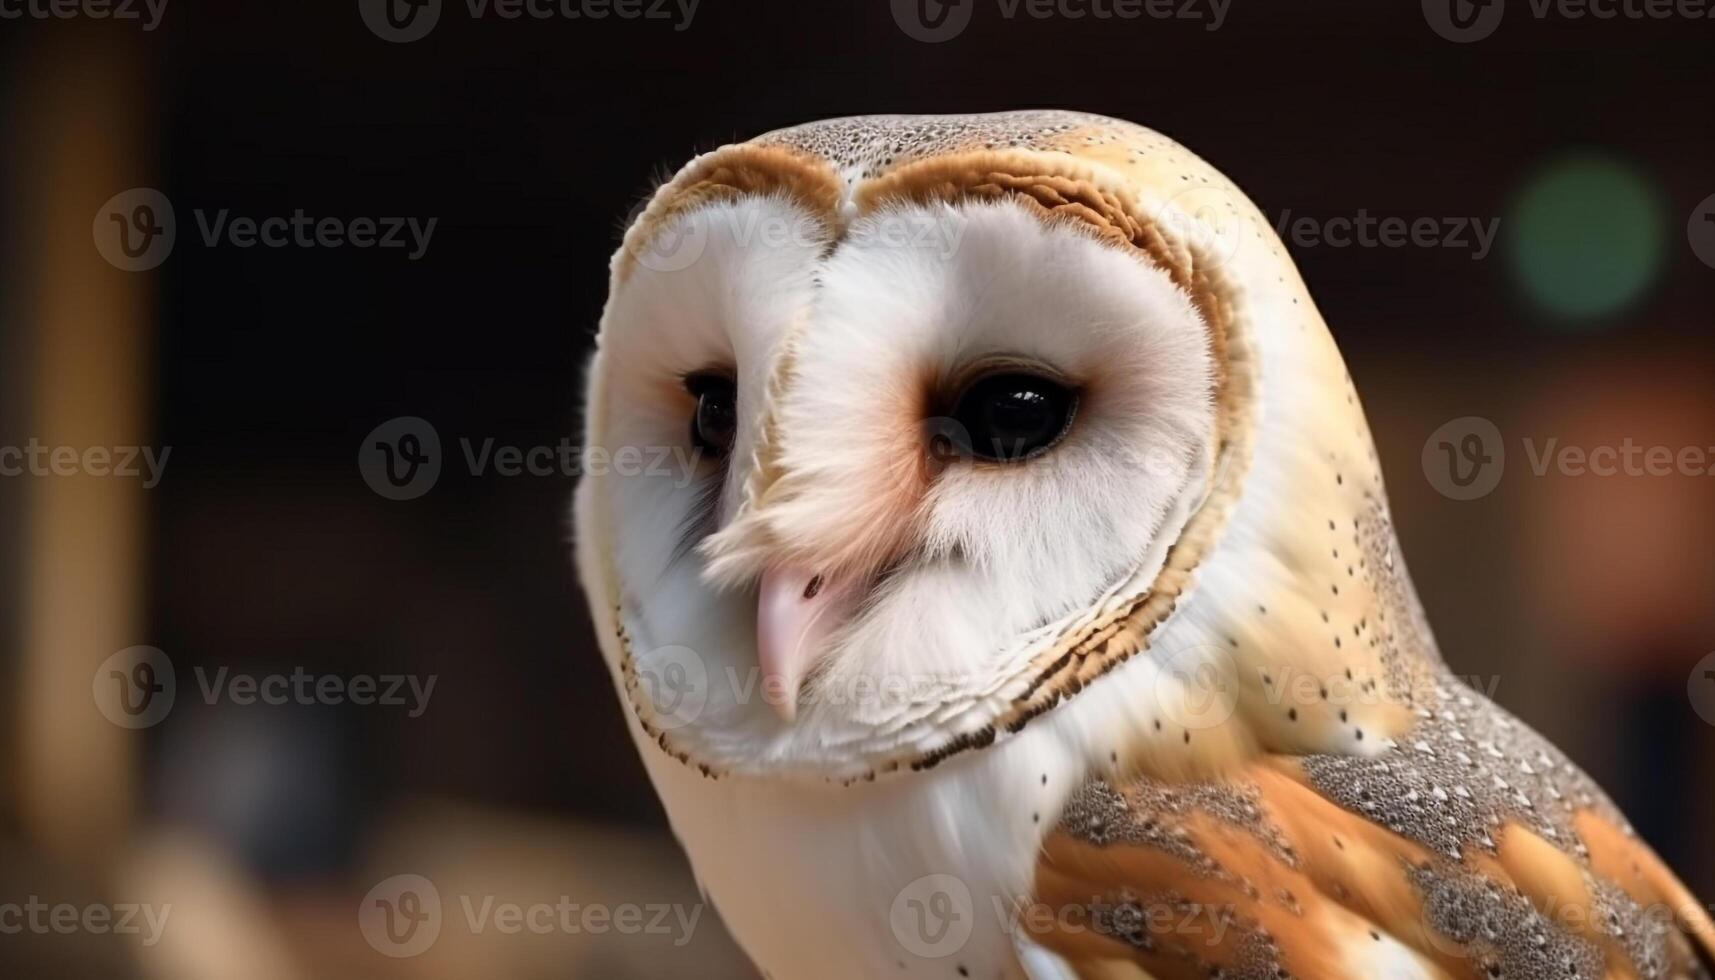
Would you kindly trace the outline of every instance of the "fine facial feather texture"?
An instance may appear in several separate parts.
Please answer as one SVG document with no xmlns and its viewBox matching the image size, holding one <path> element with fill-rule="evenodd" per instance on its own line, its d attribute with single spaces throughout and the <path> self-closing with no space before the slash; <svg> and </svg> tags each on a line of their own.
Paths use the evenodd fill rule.
<svg viewBox="0 0 1715 980">
<path fill-rule="evenodd" d="M 1523 727 L 1447 675 L 1398 555 L 1377 462 L 1350 377 L 1283 249 L 1252 204 L 1207 165 L 1157 133 L 1098 117 L 1052 111 L 977 117 L 877 117 L 812 124 L 698 158 L 658 195 L 621 250 L 590 384 L 590 445 L 682 445 L 691 404 L 677 376 L 718 363 L 738 377 L 741 428 L 731 460 L 678 487 L 610 474 L 579 488 L 579 558 L 608 658 L 646 764 L 704 885 L 745 948 L 771 976 L 1449 976 L 1693 976 L 1689 932 L 1708 948 L 1709 921 L 1592 785 Z M 1096 460 L 1057 450 L 1008 474 L 929 464 L 908 433 L 950 374 L 990 355 L 1026 356 L 1088 384 L 1100 406 L 1073 429 Z M 783 725 L 744 682 L 753 576 L 784 556 L 886 574 L 824 658 L 798 721 Z M 965 938 L 952 949 L 924 948 L 909 911 L 944 874 L 957 882 Z M 650 260 L 649 243 L 665 233 L 702 243 L 690 265 Z M 1126 472 L 1124 462 L 1165 446 L 1167 462 Z M 756 234 L 771 219 L 796 229 L 783 237 Z"/>
<path fill-rule="evenodd" d="M 607 320 L 619 345 L 605 371 L 624 410 L 604 440 L 609 447 L 670 445 L 684 437 L 690 408 L 674 378 L 710 368 L 736 372 L 740 404 L 770 404 L 773 413 L 744 412 L 733 459 L 749 460 L 771 424 L 780 475 L 753 506 L 744 497 L 747 467 L 710 465 L 682 487 L 645 472 L 612 476 L 619 577 L 642 612 L 628 624 L 637 673 L 655 678 L 694 649 L 699 674 L 713 680 L 695 701 L 696 718 L 670 731 L 683 750 L 719 771 L 842 778 L 872 767 L 919 731 L 937 732 L 948 706 L 1004 697 L 1043 635 L 1088 607 L 1147 558 L 1179 501 L 1196 497 L 1213 418 L 1209 354 L 1191 302 L 1166 277 L 1068 221 L 1048 225 L 1004 203 L 894 208 L 857 220 L 829 256 L 817 238 L 784 230 L 814 228 L 812 217 L 776 197 L 710 206 L 683 219 L 706 249 L 693 268 L 662 272 L 642 267 L 614 303 Z M 938 462 L 923 439 L 937 400 L 994 362 L 1042 366 L 1079 384 L 1076 428 L 1048 456 L 1024 466 Z M 792 561 L 838 576 L 890 571 L 836 640 L 802 695 L 798 723 L 782 726 L 755 674 L 751 584 L 769 561 Z M 660 527 L 697 526 L 711 490 L 717 526 L 689 556 Z M 790 349 L 790 382 L 771 400 L 767 353 Z M 773 278 L 800 288 L 767 291 Z M 801 289 L 811 261 L 815 288 Z"/>
</svg>

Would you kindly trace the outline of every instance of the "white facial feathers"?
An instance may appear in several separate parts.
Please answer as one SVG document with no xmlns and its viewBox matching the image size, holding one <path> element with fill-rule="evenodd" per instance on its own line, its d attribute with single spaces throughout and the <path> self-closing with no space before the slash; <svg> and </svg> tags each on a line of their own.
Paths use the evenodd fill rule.
<svg viewBox="0 0 1715 980">
<path fill-rule="evenodd" d="M 1190 300 L 1157 268 L 1072 221 L 1049 222 L 1010 202 L 897 206 L 857 219 L 837 237 L 783 199 L 752 197 L 708 206 L 680 217 L 676 237 L 701 249 L 688 265 L 641 263 L 610 303 L 603 352 L 606 448 L 687 444 L 695 402 L 680 386 L 685 374 L 716 369 L 736 377 L 739 429 L 733 451 L 682 482 L 614 472 L 601 477 L 631 653 L 644 671 L 656 647 L 689 647 L 712 678 L 707 704 L 673 735 L 697 757 L 722 768 L 835 772 L 928 736 L 916 731 L 1002 693 L 1048 625 L 1078 614 L 1136 569 L 1178 501 L 1202 494 L 1214 438 L 1213 373 L 1207 332 Z M 782 724 L 756 686 L 755 583 L 765 569 L 787 564 L 860 579 L 868 589 L 858 610 L 819 650 L 793 725 Z M 936 456 L 926 437 L 960 385 L 1002 366 L 1058 379 L 1078 392 L 1078 409 L 1066 437 L 1040 457 L 1009 464 Z"/>
</svg>

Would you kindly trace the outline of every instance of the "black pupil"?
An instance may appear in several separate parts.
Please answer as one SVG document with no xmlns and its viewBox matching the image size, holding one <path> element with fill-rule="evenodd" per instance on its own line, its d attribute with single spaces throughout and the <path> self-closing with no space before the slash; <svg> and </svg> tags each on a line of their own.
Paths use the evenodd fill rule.
<svg viewBox="0 0 1715 980">
<path fill-rule="evenodd" d="M 692 428 L 694 442 L 699 448 L 717 455 L 724 455 L 731 449 L 736 433 L 737 422 L 735 389 L 731 381 L 719 378 L 701 378 L 694 381 L 692 389 L 698 400 Z"/>
<path fill-rule="evenodd" d="M 1028 374 L 1006 374 L 987 377 L 972 385 L 960 399 L 953 417 L 967 446 L 961 447 L 982 458 L 1007 461 L 1027 458 L 1048 448 L 1067 431 L 1076 403 L 1075 392 L 1054 381 Z"/>
</svg>

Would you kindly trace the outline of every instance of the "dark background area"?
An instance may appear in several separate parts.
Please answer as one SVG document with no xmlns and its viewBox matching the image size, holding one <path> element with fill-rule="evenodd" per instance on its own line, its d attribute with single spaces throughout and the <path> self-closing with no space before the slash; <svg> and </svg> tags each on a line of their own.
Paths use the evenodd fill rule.
<svg viewBox="0 0 1715 980">
<path fill-rule="evenodd" d="M 942 45 L 912 41 L 882 2 L 702 2 L 687 30 L 659 21 L 474 18 L 455 0 L 423 41 L 387 44 L 365 28 L 355 4 L 172 3 L 159 30 L 31 20 L 1 22 L 6 195 L 7 438 L 36 427 L 30 311 L 37 232 L 88 241 L 89 228 L 32 225 L 31 143 L 59 138 L 33 122 L 60 61 L 124 51 L 138 132 L 81 214 L 128 187 L 155 186 L 174 203 L 180 236 L 171 258 L 151 273 L 96 272 L 145 280 L 137 421 L 150 445 L 173 447 L 164 482 L 143 492 L 135 637 L 90 654 L 90 665 L 131 643 L 168 650 L 181 674 L 174 716 L 123 744 L 140 773 L 123 837 L 174 827 L 213 842 L 266 902 L 310 889 L 342 923 L 378 847 L 445 807 L 479 849 L 493 815 L 599 835 L 623 830 L 678 867 L 597 651 L 569 558 L 572 477 L 470 475 L 459 460 L 459 438 L 531 448 L 580 438 L 581 369 L 606 294 L 608 261 L 630 208 L 692 153 L 797 122 L 837 115 L 1069 107 L 1136 120 L 1178 139 L 1231 176 L 1270 215 L 1501 218 L 1499 244 L 1481 261 L 1459 248 L 1292 247 L 1370 409 L 1408 558 L 1448 659 L 1583 762 L 1704 896 L 1715 894 L 1708 834 L 1715 734 L 1686 698 L 1687 673 L 1715 644 L 1708 605 L 1715 477 L 1603 483 L 1532 478 L 1521 454 L 1497 493 L 1469 502 L 1437 495 L 1419 462 L 1426 438 L 1448 419 L 1483 415 L 1508 434 L 1589 442 L 1592 433 L 1715 448 L 1714 273 L 1687 243 L 1686 220 L 1715 189 L 1715 137 L 1708 105 L 1715 21 L 1537 20 L 1520 0 L 1492 38 L 1460 45 L 1436 36 L 1416 3 L 1233 1 L 1225 23 L 1007 18 L 983 0 L 965 34 Z M 1547 309 L 1520 279 L 1515 214 L 1528 191 L 1565 161 L 1596 157 L 1630 174 L 1661 208 L 1647 281 L 1627 303 L 1575 318 Z M 184 693 L 194 666 L 250 671 L 436 674 L 439 687 L 422 718 L 375 708 L 209 709 Z M 241 216 L 415 217 L 439 222 L 421 260 L 391 249 L 204 247 L 193 211 Z M 449 456 L 440 481 L 424 498 L 399 503 L 371 492 L 356 468 L 364 434 L 400 415 L 431 421 Z M 26 619 L 30 502 L 11 480 L 4 515 L 13 616 Z M 112 871 L 34 842 L 28 779 L 12 785 L 14 849 L 98 883 Z M 10 624 L 1 670 L 28 696 L 27 626 Z M 1647 559 L 1608 565 L 1585 543 L 1611 536 Z M 1589 225 L 1567 224 L 1603 262 L 1600 212 Z M 504 975 L 587 975 L 565 961 L 549 972 Z"/>
</svg>

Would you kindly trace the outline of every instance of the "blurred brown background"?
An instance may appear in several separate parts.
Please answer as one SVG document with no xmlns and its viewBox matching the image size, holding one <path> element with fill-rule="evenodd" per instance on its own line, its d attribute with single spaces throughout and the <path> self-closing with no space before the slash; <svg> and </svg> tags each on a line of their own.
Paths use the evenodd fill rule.
<svg viewBox="0 0 1715 980">
<path fill-rule="evenodd" d="M 448 0 L 428 35 L 400 44 L 377 6 L 172 2 L 139 20 L 30 14 L 0 21 L 0 447 L 148 447 L 168 454 L 158 482 L 88 472 L 0 475 L 0 906 L 172 907 L 158 942 L 82 928 L 0 931 L 0 973 L 9 976 L 212 978 L 750 976 L 712 913 L 677 931 L 553 929 L 545 936 L 464 929 L 461 900 L 696 909 L 698 899 L 627 739 L 570 570 L 566 505 L 575 477 L 471 473 L 459 440 L 525 448 L 577 442 L 580 366 L 602 303 L 618 226 L 655 177 L 700 149 L 796 121 L 842 114 L 1067 106 L 1131 118 L 1175 136 L 1227 172 L 1282 226 L 1366 396 L 1411 569 L 1450 661 L 1587 766 L 1704 897 L 1715 895 L 1715 854 L 1708 845 L 1715 732 L 1715 603 L 1715 322 L 1715 137 L 1707 105 L 1715 20 L 1540 17 L 1519 0 L 1489 37 L 1455 44 L 1416 3 L 1232 1 L 1216 31 L 1204 20 L 1004 17 L 994 0 L 974 0 L 968 28 L 941 44 L 914 38 L 909 4 L 702 1 L 689 18 L 505 18 Z M 427 706 L 203 703 L 200 675 L 435 678 Z M 435 219 L 425 249 L 238 245 L 202 235 L 224 210 L 230 218 Z M 357 465 L 369 432 L 399 416 L 427 419 L 443 443 L 443 472 L 428 492 L 406 501 L 372 491 Z M 359 924 L 357 911 L 399 874 L 423 875 L 442 896 L 446 926 L 421 955 L 391 957 Z M 135 661 L 108 659 L 137 645 L 164 650 L 178 678 L 171 712 L 135 730 L 107 720 Z M 1562 452 L 1624 445 L 1705 453 L 1660 475 L 1579 473 Z M 158 191 L 177 219 L 171 250 L 124 257 L 149 225 L 138 189 Z M 1463 438 L 1469 416 L 1489 420 L 1507 457 L 1470 485 Z M 1419 243 L 1387 246 L 1379 220 L 1429 223 Z"/>
</svg>

